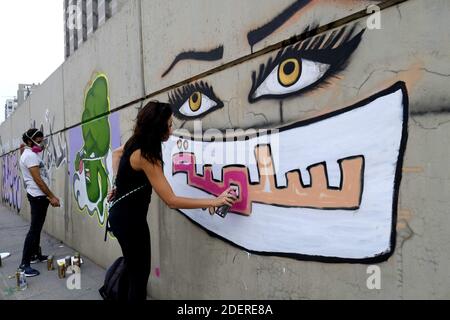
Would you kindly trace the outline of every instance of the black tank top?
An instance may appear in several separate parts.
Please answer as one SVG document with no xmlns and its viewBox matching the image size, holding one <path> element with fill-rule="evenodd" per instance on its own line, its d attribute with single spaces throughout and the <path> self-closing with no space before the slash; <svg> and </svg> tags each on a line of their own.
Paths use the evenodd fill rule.
<svg viewBox="0 0 450 320">
<path fill-rule="evenodd" d="M 113 215 L 121 219 L 133 219 L 138 217 L 146 217 L 151 198 L 152 188 L 147 177 L 143 171 L 136 171 L 131 167 L 130 158 L 133 152 L 140 148 L 137 143 L 133 143 L 126 148 L 123 153 L 120 161 L 116 178 L 116 195 L 113 202 L 115 202 L 110 211 L 111 219 Z M 132 191 L 137 189 L 137 191 Z"/>
</svg>

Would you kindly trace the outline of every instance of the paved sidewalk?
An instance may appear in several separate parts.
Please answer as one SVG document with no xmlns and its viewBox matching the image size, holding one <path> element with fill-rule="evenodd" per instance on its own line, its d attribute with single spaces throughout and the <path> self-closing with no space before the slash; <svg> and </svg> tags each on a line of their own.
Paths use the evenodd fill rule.
<svg viewBox="0 0 450 320">
<path fill-rule="evenodd" d="M 17 291 L 16 286 L 15 277 L 10 279 L 9 277 L 14 275 L 20 263 L 24 240 L 29 228 L 29 223 L 20 216 L 16 214 L 3 205 L 0 205 L 0 252 L 10 252 L 11 256 L 3 260 L 0 269 L 0 300 L 100 300 L 102 299 L 98 292 L 103 282 L 106 270 L 98 266 L 91 261 L 83 257 L 83 263 L 80 282 L 81 289 L 68 290 L 67 284 L 70 274 L 66 275 L 66 279 L 59 279 L 57 270 L 47 271 L 47 262 L 31 265 L 42 273 L 38 277 L 27 278 L 28 288 L 23 291 Z M 68 255 L 73 255 L 75 250 L 67 246 L 58 240 L 50 236 L 43 231 L 41 235 L 41 245 L 43 254 L 55 256 L 55 268 L 56 266 L 56 259 L 61 259 Z"/>
</svg>

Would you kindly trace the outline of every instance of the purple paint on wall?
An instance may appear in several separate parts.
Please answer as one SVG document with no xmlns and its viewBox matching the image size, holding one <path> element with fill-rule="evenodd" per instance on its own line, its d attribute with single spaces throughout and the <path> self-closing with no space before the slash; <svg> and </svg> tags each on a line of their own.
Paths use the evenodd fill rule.
<svg viewBox="0 0 450 320">
<path fill-rule="evenodd" d="M 74 163 L 76 156 L 77 152 L 81 149 L 84 143 L 82 136 L 81 126 L 78 126 L 69 130 L 69 146 L 70 144 L 69 153 L 69 166 L 68 164 L 69 169 L 70 177 L 73 177 L 74 173 Z M 114 113 L 109 116 L 109 120 L 111 129 L 110 131 L 111 139 L 111 149 L 113 150 L 117 148 L 121 145 L 120 138 L 120 118 L 118 113 Z"/>
<path fill-rule="evenodd" d="M 22 182 L 20 174 L 19 163 L 20 155 L 18 151 L 2 157 L 2 199 L 4 203 L 5 203 L 20 213 L 22 201 Z"/>
</svg>

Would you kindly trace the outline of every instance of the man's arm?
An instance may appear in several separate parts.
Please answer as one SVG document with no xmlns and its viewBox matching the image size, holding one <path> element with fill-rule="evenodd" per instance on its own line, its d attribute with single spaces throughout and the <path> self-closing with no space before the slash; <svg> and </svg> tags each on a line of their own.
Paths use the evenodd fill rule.
<svg viewBox="0 0 450 320">
<path fill-rule="evenodd" d="M 29 168 L 30 173 L 38 187 L 46 194 L 50 201 L 52 205 L 52 206 L 56 206 L 59 207 L 60 205 L 59 200 L 51 191 L 43 180 L 40 175 L 40 171 L 38 166 L 34 166 Z"/>
</svg>

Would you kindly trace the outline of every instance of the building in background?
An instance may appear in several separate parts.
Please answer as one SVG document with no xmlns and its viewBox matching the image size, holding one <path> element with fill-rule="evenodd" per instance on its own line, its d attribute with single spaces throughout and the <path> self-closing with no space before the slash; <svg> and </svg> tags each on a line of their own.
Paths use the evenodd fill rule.
<svg viewBox="0 0 450 320">
<path fill-rule="evenodd" d="M 20 106 L 39 86 L 39 84 L 33 84 L 35 83 L 31 84 L 20 84 L 18 85 L 17 98 L 17 105 Z"/>
<path fill-rule="evenodd" d="M 27 100 L 29 96 L 31 96 L 34 91 L 38 88 L 40 84 L 36 84 L 32 83 L 34 84 L 20 84 L 18 85 L 17 96 L 12 99 L 7 99 L 5 102 L 5 120 L 12 115 L 15 110 Z"/>
<path fill-rule="evenodd" d="M 117 12 L 118 12 L 126 0 L 64 0 L 64 24 L 65 58 L 66 59 L 72 55 L 94 32 Z"/>
<path fill-rule="evenodd" d="M 5 119 L 7 119 L 17 108 L 18 104 L 17 102 L 17 98 L 13 98 L 15 99 L 7 99 L 5 102 Z"/>
</svg>

